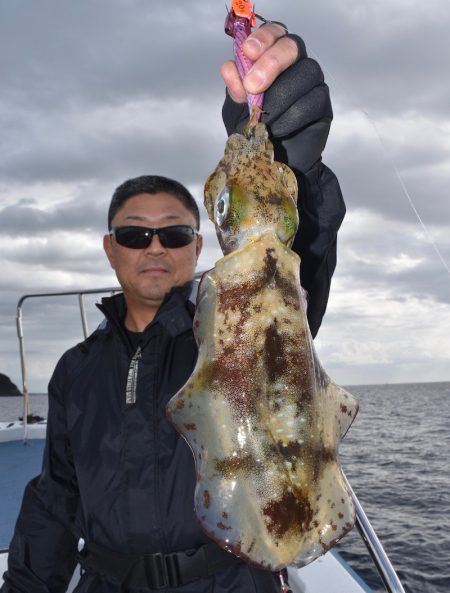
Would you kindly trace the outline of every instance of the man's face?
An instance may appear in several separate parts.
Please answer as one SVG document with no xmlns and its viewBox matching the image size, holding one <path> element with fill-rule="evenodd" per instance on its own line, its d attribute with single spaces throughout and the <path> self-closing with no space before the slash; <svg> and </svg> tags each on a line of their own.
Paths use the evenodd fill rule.
<svg viewBox="0 0 450 593">
<path fill-rule="evenodd" d="M 149 247 L 141 249 L 133 249 L 119 245 L 114 236 L 104 235 L 104 249 L 123 289 L 129 311 L 134 306 L 141 308 L 143 305 L 155 309 L 159 307 L 165 295 L 172 287 L 182 285 L 193 278 L 197 261 L 202 245 L 202 237 L 198 234 L 190 244 L 177 248 L 166 248 L 161 245 L 158 235 L 154 235 Z M 148 194 L 143 193 L 128 199 L 112 220 L 112 227 L 127 226 L 139 226 L 156 228 L 181 224 L 186 224 L 196 228 L 195 216 L 174 196 L 166 193 Z"/>
</svg>

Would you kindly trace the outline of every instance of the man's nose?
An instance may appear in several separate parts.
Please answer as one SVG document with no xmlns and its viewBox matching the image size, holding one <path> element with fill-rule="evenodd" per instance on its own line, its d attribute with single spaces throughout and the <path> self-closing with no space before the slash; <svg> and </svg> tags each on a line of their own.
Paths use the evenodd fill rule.
<svg viewBox="0 0 450 593">
<path fill-rule="evenodd" d="M 161 243 L 159 237 L 159 235 L 155 234 L 154 234 L 148 246 L 145 250 L 145 252 L 150 254 L 153 255 L 157 254 L 164 253 L 166 249 Z"/>
</svg>

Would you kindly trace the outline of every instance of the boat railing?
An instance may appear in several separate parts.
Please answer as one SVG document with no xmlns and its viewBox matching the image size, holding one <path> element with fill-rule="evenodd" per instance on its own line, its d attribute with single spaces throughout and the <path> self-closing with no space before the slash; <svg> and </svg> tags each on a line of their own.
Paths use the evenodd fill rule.
<svg viewBox="0 0 450 593">
<path fill-rule="evenodd" d="M 87 338 L 89 334 L 84 298 L 86 295 L 101 294 L 114 294 L 122 291 L 121 287 L 111 287 L 95 289 L 84 289 L 72 291 L 67 291 L 29 294 L 23 295 L 19 300 L 17 305 L 16 320 L 16 325 L 19 344 L 22 380 L 23 406 L 24 440 L 26 444 L 28 437 L 28 419 L 30 412 L 30 404 L 28 382 L 28 371 L 26 361 L 25 343 L 23 325 L 23 305 L 28 299 L 75 296 L 78 298 L 81 319 L 81 323 L 84 337 Z"/>
<path fill-rule="evenodd" d="M 120 286 L 95 289 L 87 289 L 72 291 L 28 294 L 21 297 L 18 302 L 17 309 L 17 331 L 19 342 L 21 364 L 24 407 L 23 419 L 24 425 L 24 440 L 27 441 L 27 420 L 30 409 L 27 371 L 23 325 L 23 304 L 27 299 L 36 298 L 55 297 L 76 296 L 78 301 L 84 338 L 88 337 L 89 331 L 85 307 L 84 296 L 98 294 L 114 294 L 122 291 Z M 388 593 L 406 593 L 384 549 L 366 515 L 358 499 L 347 480 L 347 482 L 355 506 L 356 516 L 356 526 L 359 533 L 364 542 Z M 197 282 L 204 272 L 198 272 L 194 278 Z"/>
<path fill-rule="evenodd" d="M 389 593 L 405 593 L 404 589 L 396 572 L 375 532 L 364 511 L 362 506 L 348 481 L 346 481 L 349 489 L 351 493 L 356 513 L 356 527 L 361 537 L 364 542 L 382 580 L 386 590 Z"/>
</svg>

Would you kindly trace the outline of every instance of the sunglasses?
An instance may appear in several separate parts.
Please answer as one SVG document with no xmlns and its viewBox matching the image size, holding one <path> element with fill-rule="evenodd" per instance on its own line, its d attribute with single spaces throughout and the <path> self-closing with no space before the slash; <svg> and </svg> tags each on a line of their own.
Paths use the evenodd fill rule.
<svg viewBox="0 0 450 593">
<path fill-rule="evenodd" d="M 193 240 L 198 231 L 189 225 L 175 225 L 157 228 L 149 228 L 141 226 L 127 226 L 115 227 L 111 229 L 110 235 L 114 235 L 118 244 L 131 249 L 142 249 L 146 248 L 150 245 L 154 235 L 157 235 L 161 244 L 165 248 L 179 248 L 190 244 Z"/>
</svg>

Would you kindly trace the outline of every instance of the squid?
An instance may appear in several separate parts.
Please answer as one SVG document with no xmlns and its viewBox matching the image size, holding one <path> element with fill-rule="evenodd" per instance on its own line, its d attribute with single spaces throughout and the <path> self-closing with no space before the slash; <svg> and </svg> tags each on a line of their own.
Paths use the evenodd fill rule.
<svg viewBox="0 0 450 593">
<path fill-rule="evenodd" d="M 306 295 L 299 278 L 300 257 L 290 249 L 299 224 L 297 201 L 298 190 L 296 177 L 286 164 L 276 162 L 266 126 L 253 117 L 243 134 L 232 134 L 227 141 L 223 157 L 205 183 L 205 207 L 213 223 L 224 255 L 201 279 L 193 325 L 199 352 L 195 369 L 187 382 L 169 402 L 167 412 L 169 419 L 188 443 L 195 458 L 197 477 L 194 506 L 200 524 L 207 534 L 222 547 L 248 562 L 261 568 L 276 571 L 288 566 L 304 566 L 326 552 L 354 526 L 355 514 L 351 493 L 339 464 L 338 446 L 354 419 L 358 409 L 356 399 L 329 378 L 318 359 L 306 318 Z"/>
</svg>

